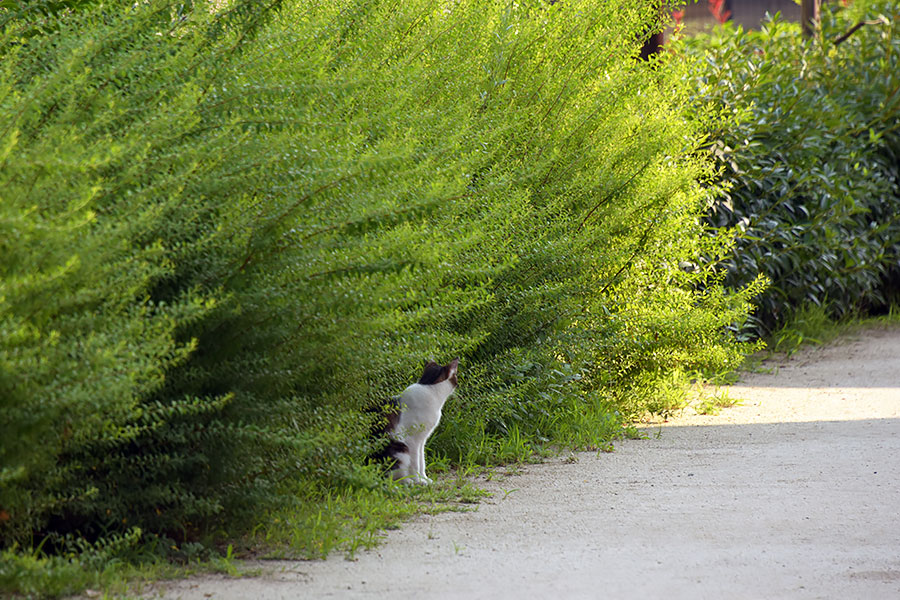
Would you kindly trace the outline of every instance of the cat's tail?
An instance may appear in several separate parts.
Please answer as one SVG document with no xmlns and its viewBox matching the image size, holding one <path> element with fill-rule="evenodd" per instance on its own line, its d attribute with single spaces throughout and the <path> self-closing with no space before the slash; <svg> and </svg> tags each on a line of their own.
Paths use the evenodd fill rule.
<svg viewBox="0 0 900 600">
<path fill-rule="evenodd" d="M 381 463 L 390 468 L 395 468 L 399 455 L 409 453 L 409 449 L 406 444 L 392 438 L 391 434 L 395 431 L 399 423 L 401 410 L 400 396 L 389 399 L 385 404 L 377 404 L 369 407 L 366 412 L 372 416 L 372 425 L 370 431 L 370 438 L 375 442 L 375 448 L 368 456 L 369 461 Z"/>
</svg>

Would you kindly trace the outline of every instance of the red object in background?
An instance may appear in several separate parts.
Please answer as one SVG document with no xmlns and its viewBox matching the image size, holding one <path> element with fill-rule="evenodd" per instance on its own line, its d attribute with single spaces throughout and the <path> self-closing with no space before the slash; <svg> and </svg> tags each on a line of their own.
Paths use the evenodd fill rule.
<svg viewBox="0 0 900 600">
<path fill-rule="evenodd" d="M 680 24 L 683 20 L 685 14 L 685 10 L 680 10 L 676 11 L 673 11 L 672 15 L 676 23 Z"/>
<path fill-rule="evenodd" d="M 723 23 L 728 20 L 731 15 L 731 11 L 725 9 L 725 0 L 709 0 L 709 10 L 719 23 Z"/>
</svg>

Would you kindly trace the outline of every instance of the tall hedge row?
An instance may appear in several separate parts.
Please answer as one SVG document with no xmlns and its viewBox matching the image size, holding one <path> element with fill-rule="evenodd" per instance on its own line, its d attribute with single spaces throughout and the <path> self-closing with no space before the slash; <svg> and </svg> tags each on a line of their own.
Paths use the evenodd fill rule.
<svg viewBox="0 0 900 600">
<path fill-rule="evenodd" d="M 797 26 L 775 19 L 754 32 L 727 25 L 711 36 L 689 40 L 688 48 L 696 60 L 694 69 L 699 105 L 722 111 L 710 130 L 711 148 L 729 191 L 713 203 L 710 224 L 739 228 L 740 234 L 727 259 L 728 285 L 742 286 L 762 272 L 773 282 L 760 299 L 754 327 L 762 335 L 785 323 L 798 309 L 821 306 L 833 317 L 882 311 L 900 299 L 900 40 L 900 7 L 888 0 L 859 0 L 846 9 L 834 3 L 826 3 L 816 37 L 804 41 Z"/>
<path fill-rule="evenodd" d="M 301 485 L 370 485 L 377 471 L 364 465 L 372 445 L 364 412 L 413 382 L 424 359 L 461 357 L 460 385 L 429 451 L 457 462 L 501 459 L 510 439 L 595 446 L 665 390 L 674 374 L 733 367 L 744 349 L 732 336 L 759 285 L 725 292 L 714 262 L 733 242 L 727 231 L 705 236 L 699 217 L 708 201 L 711 164 L 696 148 L 700 126 L 681 113 L 688 97 L 683 68 L 663 57 L 651 65 L 634 59 L 657 7 L 624 1 L 582 2 L 284 1 L 276 13 L 157 2 L 102 2 L 33 21 L 8 19 L 0 46 L 0 545 L 75 536 L 101 540 L 132 529 L 188 540 L 217 527 L 233 533 L 251 527 L 263 509 L 285 503 Z"/>
</svg>

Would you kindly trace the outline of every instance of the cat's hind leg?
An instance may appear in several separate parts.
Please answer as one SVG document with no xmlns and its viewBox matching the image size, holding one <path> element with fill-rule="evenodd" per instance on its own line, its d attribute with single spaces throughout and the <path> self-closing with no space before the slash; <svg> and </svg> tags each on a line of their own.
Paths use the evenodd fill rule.
<svg viewBox="0 0 900 600">
<path fill-rule="evenodd" d="M 393 480 L 411 483 L 410 479 L 415 478 L 417 473 L 415 463 L 417 459 L 417 453 L 413 450 L 405 443 L 396 440 L 391 442 L 387 450 L 387 454 L 393 461 L 391 468 L 391 476 Z"/>
<path fill-rule="evenodd" d="M 404 452 L 393 456 L 396 462 L 391 471 L 392 478 L 396 481 L 401 481 L 405 483 L 411 483 L 411 478 L 415 477 L 415 471 L 412 464 L 412 455 L 408 452 Z"/>
</svg>

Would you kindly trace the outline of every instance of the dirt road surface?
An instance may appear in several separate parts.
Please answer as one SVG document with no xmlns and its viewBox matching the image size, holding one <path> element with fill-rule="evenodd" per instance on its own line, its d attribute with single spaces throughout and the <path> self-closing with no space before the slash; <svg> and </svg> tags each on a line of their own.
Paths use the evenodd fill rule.
<svg viewBox="0 0 900 600">
<path fill-rule="evenodd" d="M 202 577 L 168 584 L 155 592 L 173 600 L 426 598 L 447 599 L 615 598 L 716 599 L 900 599 L 900 328 L 871 328 L 835 344 L 801 351 L 789 359 L 766 363 L 767 371 L 747 375 L 729 393 L 744 403 L 714 416 L 685 414 L 665 424 L 646 428 L 648 439 L 621 441 L 612 454 L 585 453 L 523 468 L 523 474 L 483 483 L 495 494 L 472 512 L 423 516 L 388 534 L 384 545 L 351 561 L 337 555 L 326 561 L 265 563 L 267 574 L 256 578 Z"/>
</svg>

